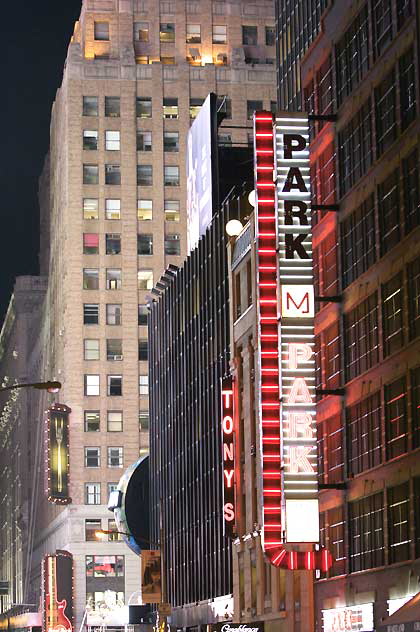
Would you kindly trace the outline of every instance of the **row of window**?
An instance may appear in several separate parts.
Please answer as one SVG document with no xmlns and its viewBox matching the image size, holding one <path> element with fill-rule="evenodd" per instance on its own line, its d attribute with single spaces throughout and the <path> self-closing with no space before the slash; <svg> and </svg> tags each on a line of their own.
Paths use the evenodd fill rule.
<svg viewBox="0 0 420 632">
<path fill-rule="evenodd" d="M 106 339 L 106 359 L 109 361 L 123 361 L 123 350 L 122 339 L 111 338 L 113 339 Z M 84 339 L 84 360 L 100 360 L 100 339 L 90 339 Z M 139 361 L 148 361 L 148 339 L 140 339 L 138 342 L 138 357 Z"/>
<path fill-rule="evenodd" d="M 137 199 L 137 217 L 139 221 L 149 221 L 153 219 L 153 200 L 149 199 Z M 89 220 L 99 219 L 99 198 L 83 198 L 83 218 Z M 107 199 L 104 202 L 105 219 L 110 220 L 117 220 L 121 219 L 121 199 Z M 172 221 L 179 222 L 180 218 L 180 204 L 179 200 L 168 200 L 164 199 L 164 209 L 165 221 Z"/>
<path fill-rule="evenodd" d="M 123 591 L 118 591 L 107 589 L 104 591 L 86 591 L 86 604 L 88 611 L 93 610 L 101 610 L 106 611 L 115 604 L 116 606 L 121 607 L 124 605 L 124 600 L 125 596 Z"/>
<path fill-rule="evenodd" d="M 105 538 L 110 542 L 121 541 L 122 537 L 118 531 L 116 523 L 114 519 L 108 519 L 107 523 L 107 527 L 106 531 L 111 532 L 103 535 L 97 532 L 102 530 L 102 519 L 93 519 L 85 519 L 85 541 L 96 541 L 96 542 Z"/>
<path fill-rule="evenodd" d="M 114 577 L 124 577 L 124 556 L 116 555 L 117 556 L 109 555 L 104 556 L 98 555 L 94 556 L 90 555 L 86 557 L 86 578 L 95 577 L 95 578 Z"/>
<path fill-rule="evenodd" d="M 84 463 L 85 467 L 90 468 L 95 468 L 100 467 L 101 457 L 101 447 L 84 447 Z M 119 468 L 123 467 L 123 447 L 107 447 L 107 467 L 115 467 Z"/>
<path fill-rule="evenodd" d="M 137 255 L 153 255 L 153 234 L 141 233 L 137 235 Z M 117 233 L 107 233 L 105 236 L 105 254 L 110 255 L 121 254 L 121 235 Z M 99 233 L 83 233 L 83 254 L 99 254 Z M 165 255 L 180 255 L 180 234 L 166 234 L 164 238 L 164 251 Z"/>
<path fill-rule="evenodd" d="M 117 304 L 113 303 L 111 304 L 106 304 L 105 307 L 106 325 L 122 325 L 122 304 Z M 100 311 L 98 303 L 85 303 L 83 306 L 83 325 L 95 325 L 99 324 L 99 313 Z M 138 304 L 138 326 L 147 326 L 148 322 L 148 309 L 146 304 Z"/>
<path fill-rule="evenodd" d="M 115 290 L 122 289 L 122 270 L 119 268 L 107 268 L 105 271 L 105 289 L 110 290 Z M 96 290 L 100 289 L 99 278 L 99 268 L 85 268 L 83 271 L 83 289 L 90 290 Z M 153 270 L 143 269 L 138 271 L 138 281 L 137 286 L 139 290 L 150 290 L 154 287 L 153 274 Z M 171 251 L 165 254 L 176 254 L 175 249 L 171 249 Z"/>
<path fill-rule="evenodd" d="M 420 553 L 420 478 L 417 477 L 394 487 L 389 487 L 379 493 L 348 503 L 349 528 L 348 533 L 348 544 L 349 556 L 346 568 L 345 537 L 345 507 L 338 507 L 320 514 L 321 534 L 322 543 L 331 551 L 335 562 L 329 572 L 330 576 L 360 571 L 417 558 Z"/>
<path fill-rule="evenodd" d="M 90 505 L 101 505 L 101 483 L 97 482 L 90 482 L 84 484 L 85 497 L 84 495 L 85 504 Z M 118 483 L 116 482 L 112 482 L 107 484 L 107 496 L 104 502 L 108 502 L 108 499 L 111 493 L 117 489 Z"/>
<path fill-rule="evenodd" d="M 121 185 L 121 166 L 117 164 L 104 164 L 104 184 L 109 185 Z M 137 186 L 153 186 L 153 169 L 152 165 L 137 165 Z M 99 184 L 99 164 L 83 164 L 83 184 L 88 185 L 95 185 Z M 180 173 L 179 166 L 166 165 L 164 168 L 164 177 L 163 182 L 164 186 L 180 186 Z"/>
<path fill-rule="evenodd" d="M 179 132 L 175 131 L 165 131 L 163 134 L 163 148 L 165 152 L 179 152 Z M 120 131 L 105 131 L 104 136 L 104 146 L 107 151 L 120 151 L 121 147 L 120 136 Z M 89 151 L 94 150 L 98 150 L 99 146 L 99 137 L 98 130 L 83 130 L 83 149 Z M 152 151 L 152 133 L 148 131 L 137 130 L 137 151 Z"/>
<path fill-rule="evenodd" d="M 84 432 L 98 432 L 101 430 L 100 415 L 100 410 L 86 410 L 84 413 Z M 113 410 L 111 411 L 107 411 L 106 415 L 107 429 L 108 432 L 123 432 L 123 411 L 117 411 Z M 139 412 L 139 426 L 142 431 L 149 429 L 149 412 L 144 410 Z"/>
<path fill-rule="evenodd" d="M 100 374 L 84 374 L 84 396 L 100 396 Z M 123 396 L 123 375 L 107 375 L 106 386 L 106 392 L 107 396 Z M 149 389 L 148 375 L 139 375 L 139 395 L 148 395 Z"/>
</svg>

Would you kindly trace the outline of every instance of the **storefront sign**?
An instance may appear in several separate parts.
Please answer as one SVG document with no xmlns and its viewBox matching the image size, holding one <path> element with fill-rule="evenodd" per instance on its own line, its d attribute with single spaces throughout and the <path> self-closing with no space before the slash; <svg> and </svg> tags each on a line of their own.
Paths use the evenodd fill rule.
<svg viewBox="0 0 420 632">
<path fill-rule="evenodd" d="M 240 623 L 242 624 L 234 623 L 219 623 L 211 625 L 211 632 L 264 632 L 264 622 L 254 622 L 252 623 Z"/>
<path fill-rule="evenodd" d="M 69 429 L 68 424 L 71 408 L 61 404 L 54 404 L 46 411 L 47 439 L 47 496 L 49 501 L 58 504 L 66 504 L 71 503 L 71 499 L 69 495 Z"/>
<path fill-rule="evenodd" d="M 53 555 L 45 555 L 43 562 L 43 632 L 73 632 L 73 562 L 72 555 L 66 551 L 60 551 Z"/>
<path fill-rule="evenodd" d="M 368 603 L 354 606 L 323 610 L 323 632 L 371 632 L 374 630 L 373 607 L 373 603 Z"/>
<path fill-rule="evenodd" d="M 222 379 L 221 401 L 222 407 L 222 445 L 224 492 L 223 505 L 225 528 L 225 534 L 231 538 L 233 535 L 235 520 L 235 472 L 234 449 L 234 398 L 233 381 L 231 377 Z"/>
</svg>

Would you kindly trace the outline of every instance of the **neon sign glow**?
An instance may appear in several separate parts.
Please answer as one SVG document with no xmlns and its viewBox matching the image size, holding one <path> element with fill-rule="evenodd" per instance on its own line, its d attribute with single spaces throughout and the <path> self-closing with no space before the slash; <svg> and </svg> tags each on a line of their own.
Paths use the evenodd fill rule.
<svg viewBox="0 0 420 632">
<path fill-rule="evenodd" d="M 222 380 L 221 402 L 222 406 L 222 442 L 224 493 L 224 507 L 223 505 L 225 528 L 225 534 L 232 537 L 234 529 L 235 519 L 235 475 L 234 446 L 234 396 L 233 381 L 231 377 L 227 377 Z"/>
</svg>

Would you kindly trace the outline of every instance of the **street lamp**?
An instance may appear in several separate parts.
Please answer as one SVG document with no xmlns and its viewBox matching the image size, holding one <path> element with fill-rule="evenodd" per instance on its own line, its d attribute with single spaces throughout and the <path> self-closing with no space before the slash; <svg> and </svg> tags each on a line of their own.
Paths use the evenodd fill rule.
<svg viewBox="0 0 420 632">
<path fill-rule="evenodd" d="M 56 393 L 60 390 L 62 385 L 59 381 L 48 381 L 44 382 L 28 383 L 17 384 L 9 385 L 11 386 L 0 387 L 0 392 L 22 388 L 31 387 L 40 390 L 46 390 L 51 393 Z"/>
</svg>

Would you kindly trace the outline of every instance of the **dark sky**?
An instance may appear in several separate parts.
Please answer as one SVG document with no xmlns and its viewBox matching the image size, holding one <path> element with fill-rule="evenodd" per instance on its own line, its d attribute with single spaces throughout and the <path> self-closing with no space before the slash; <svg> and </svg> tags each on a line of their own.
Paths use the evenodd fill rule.
<svg viewBox="0 0 420 632">
<path fill-rule="evenodd" d="M 38 274 L 39 211 L 37 196 L 38 180 L 48 148 L 50 112 L 56 91 L 61 82 L 62 72 L 68 45 L 74 25 L 80 14 L 81 0 L 25 0 L 18 2 L 12 0 L 4 3 L 0 28 L 0 40 L 3 44 L 0 59 L 0 73 L 2 93 L 0 100 L 1 141 L 0 158 L 1 223 L 3 238 L 0 254 L 0 323 L 9 300 L 16 275 Z"/>
</svg>

